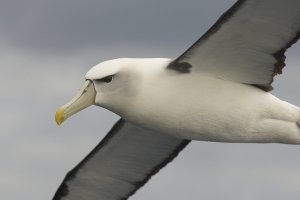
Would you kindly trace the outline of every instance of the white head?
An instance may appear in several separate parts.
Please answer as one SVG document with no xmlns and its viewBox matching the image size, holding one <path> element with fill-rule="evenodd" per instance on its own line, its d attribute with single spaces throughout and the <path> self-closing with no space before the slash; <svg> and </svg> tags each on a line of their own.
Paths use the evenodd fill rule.
<svg viewBox="0 0 300 200">
<path fill-rule="evenodd" d="M 160 58 L 148 59 L 140 59 L 123 58 L 119 59 L 111 60 L 100 63 L 88 71 L 86 75 L 86 82 L 75 97 L 70 102 L 58 109 L 56 116 L 56 122 L 60 124 L 70 116 L 89 106 L 94 104 L 110 110 L 118 114 L 123 111 L 126 107 L 132 100 L 139 92 L 139 88 L 147 78 L 145 78 L 158 71 L 164 70 L 167 65 L 170 61 L 169 59 Z"/>
<path fill-rule="evenodd" d="M 101 63 L 97 65 L 87 72 L 86 76 L 86 80 L 89 80 L 93 83 L 96 94 L 94 104 L 108 109 L 115 112 L 117 111 L 120 104 L 123 105 L 128 98 L 134 96 L 138 90 L 138 82 L 141 81 L 141 71 L 134 59 L 121 58 L 123 59 L 118 59 L 106 61 Z"/>
</svg>

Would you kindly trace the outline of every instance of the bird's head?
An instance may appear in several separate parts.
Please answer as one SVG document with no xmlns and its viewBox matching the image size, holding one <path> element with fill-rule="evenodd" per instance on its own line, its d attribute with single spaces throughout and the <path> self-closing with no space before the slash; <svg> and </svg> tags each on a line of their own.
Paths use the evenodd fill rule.
<svg viewBox="0 0 300 200">
<path fill-rule="evenodd" d="M 124 103 L 124 98 L 133 95 L 137 87 L 136 82 L 139 76 L 138 71 L 134 69 L 136 65 L 133 59 L 122 58 L 103 62 L 90 69 L 87 73 L 85 79 L 86 81 L 77 94 L 72 100 L 57 110 L 55 117 L 56 122 L 59 125 L 69 117 L 78 112 L 91 105 L 95 105 L 103 107 L 113 111 L 118 108 L 118 104 Z"/>
<path fill-rule="evenodd" d="M 100 63 L 88 71 L 85 78 L 86 80 L 84 84 L 75 97 L 68 103 L 58 109 L 55 116 L 57 124 L 59 125 L 69 117 L 78 112 L 92 105 L 100 106 L 112 111 L 120 115 L 132 104 L 134 98 L 140 90 L 139 87 L 144 84 L 151 84 L 154 82 L 147 83 L 147 77 L 151 77 L 151 74 L 155 76 L 156 72 L 166 68 L 164 67 L 171 61 L 168 59 L 159 58 L 151 59 L 142 59 L 122 58 L 120 59 L 111 60 Z"/>
</svg>

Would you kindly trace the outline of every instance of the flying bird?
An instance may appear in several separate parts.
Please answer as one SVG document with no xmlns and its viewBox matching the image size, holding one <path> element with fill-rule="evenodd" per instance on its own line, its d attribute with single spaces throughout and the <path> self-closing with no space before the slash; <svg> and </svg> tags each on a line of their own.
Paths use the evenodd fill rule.
<svg viewBox="0 0 300 200">
<path fill-rule="evenodd" d="M 285 64 L 285 52 L 300 38 L 300 0 L 238 0 L 208 31 L 180 56 L 175 59 L 159 58 L 122 58 L 103 62 L 90 69 L 85 76 L 86 81 L 75 97 L 68 103 L 57 110 L 55 118 L 58 125 L 74 114 L 91 105 L 101 106 L 115 113 L 121 117 L 104 138 L 77 166 L 68 173 L 55 194 L 52 200 L 77 200 L 81 199 L 90 200 L 125 200 L 131 196 L 162 168 L 170 162 L 193 140 L 221 142 L 248 143 L 275 143 L 300 144 L 300 108 L 277 98 L 269 93 L 273 88 L 272 84 L 274 76 L 281 74 Z"/>
</svg>

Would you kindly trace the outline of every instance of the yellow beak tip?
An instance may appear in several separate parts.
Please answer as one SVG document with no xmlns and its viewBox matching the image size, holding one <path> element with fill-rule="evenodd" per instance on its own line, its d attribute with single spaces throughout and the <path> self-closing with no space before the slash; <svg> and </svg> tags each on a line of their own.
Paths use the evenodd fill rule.
<svg viewBox="0 0 300 200">
<path fill-rule="evenodd" d="M 59 127 L 60 125 L 64 120 L 63 114 L 65 109 L 62 107 L 58 109 L 55 115 L 55 120 L 58 125 Z"/>
</svg>

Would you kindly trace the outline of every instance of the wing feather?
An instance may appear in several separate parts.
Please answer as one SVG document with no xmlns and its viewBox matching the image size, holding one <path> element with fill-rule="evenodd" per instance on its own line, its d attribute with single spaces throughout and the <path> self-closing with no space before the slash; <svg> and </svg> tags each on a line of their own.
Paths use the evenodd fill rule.
<svg viewBox="0 0 300 200">
<path fill-rule="evenodd" d="M 124 200 L 136 192 L 141 187 L 155 174 L 175 158 L 178 154 L 190 141 L 180 139 L 167 135 L 149 131 L 133 125 L 120 119 L 102 141 L 93 149 L 91 153 L 72 170 L 68 173 L 54 196 L 53 200 L 94 200 L 99 199 L 120 200 Z"/>
<path fill-rule="evenodd" d="M 300 36 L 300 0 L 239 0 L 225 13 L 219 19 L 208 31 L 185 52 L 171 63 L 168 68 L 176 70 L 184 73 L 195 72 L 206 73 L 212 76 L 231 81 L 254 85 L 268 91 L 273 89 L 271 85 L 274 76 L 282 73 L 282 70 L 285 65 L 285 51 L 295 43 L 296 43 Z"/>
</svg>

